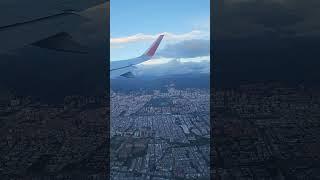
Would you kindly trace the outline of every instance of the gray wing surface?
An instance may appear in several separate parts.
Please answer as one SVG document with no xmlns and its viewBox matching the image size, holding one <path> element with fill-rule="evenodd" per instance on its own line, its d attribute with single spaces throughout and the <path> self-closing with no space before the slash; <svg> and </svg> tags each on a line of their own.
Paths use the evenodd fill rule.
<svg viewBox="0 0 320 180">
<path fill-rule="evenodd" d="M 0 53 L 20 48 L 29 45 L 37 45 L 44 48 L 74 52 L 80 47 L 82 48 L 79 52 L 83 52 L 83 48 L 79 43 L 75 42 L 67 32 L 72 32 L 83 23 L 89 21 L 89 19 L 81 15 L 81 11 L 106 2 L 106 0 L 47 0 L 49 1 L 38 0 L 22 1 L 18 3 L 14 0 L 2 0 L 0 3 Z M 64 36 L 60 36 L 62 32 Z M 53 38 L 58 37 L 58 40 Z"/>
</svg>

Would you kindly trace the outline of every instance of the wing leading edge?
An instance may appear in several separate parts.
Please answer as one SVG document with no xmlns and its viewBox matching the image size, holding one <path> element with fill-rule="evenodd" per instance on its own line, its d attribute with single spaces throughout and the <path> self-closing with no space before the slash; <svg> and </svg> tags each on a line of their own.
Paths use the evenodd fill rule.
<svg viewBox="0 0 320 180">
<path fill-rule="evenodd" d="M 79 3 L 73 0 L 62 0 L 46 2 L 38 0 L 33 0 L 37 6 L 36 11 L 27 9 L 26 7 L 30 7 L 30 2 L 20 3 L 19 6 L 13 6 L 10 0 L 6 0 L 0 2 L 1 7 L 0 16 L 0 39 L 2 40 L 0 43 L 0 53 L 4 53 L 30 45 L 34 45 L 43 48 L 59 51 L 78 53 L 86 53 L 89 49 L 86 47 L 75 41 L 69 33 L 79 29 L 83 24 L 94 20 L 87 17 L 91 14 L 94 9 L 87 13 L 87 11 L 95 7 L 101 6 L 104 2 L 110 2 L 106 0 L 84 0 L 83 2 Z M 22 14 L 20 13 L 12 13 L 15 12 L 23 11 L 24 15 L 22 16 L 15 16 L 15 14 Z M 98 11 L 102 11 L 99 8 Z"/>
</svg>

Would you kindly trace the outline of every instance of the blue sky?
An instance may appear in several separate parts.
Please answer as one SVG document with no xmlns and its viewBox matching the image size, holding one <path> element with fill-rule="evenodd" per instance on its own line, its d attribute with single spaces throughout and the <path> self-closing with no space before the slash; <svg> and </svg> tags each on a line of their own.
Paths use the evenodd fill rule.
<svg viewBox="0 0 320 180">
<path fill-rule="evenodd" d="M 140 55 L 147 49 L 158 34 L 165 32 L 165 37 L 159 48 L 160 49 L 164 48 L 166 45 L 180 42 L 185 40 L 200 39 L 209 39 L 210 0 L 186 0 L 182 1 L 170 0 L 163 0 L 159 1 L 151 0 L 114 0 L 110 2 L 110 13 L 111 47 L 111 61 L 116 60 L 129 59 Z"/>
</svg>

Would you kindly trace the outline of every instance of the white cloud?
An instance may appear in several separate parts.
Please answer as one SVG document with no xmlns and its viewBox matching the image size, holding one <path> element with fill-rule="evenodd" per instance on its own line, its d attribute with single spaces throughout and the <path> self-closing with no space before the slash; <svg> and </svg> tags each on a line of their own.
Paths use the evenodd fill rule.
<svg viewBox="0 0 320 180">
<path fill-rule="evenodd" d="M 191 62 L 198 63 L 206 61 L 210 61 L 210 56 L 198 56 L 200 57 L 188 58 L 160 58 L 152 59 L 148 61 L 141 63 L 141 66 L 149 66 L 163 64 L 169 63 L 170 61 L 175 60 L 179 61 L 181 63 L 186 63 Z M 138 66 L 140 66 L 139 64 Z"/>
<path fill-rule="evenodd" d="M 167 63 L 173 59 L 174 58 L 156 58 L 158 59 L 154 59 L 141 63 L 142 66 L 148 65 L 146 66 L 151 65 L 155 65 Z"/>
<path fill-rule="evenodd" d="M 99 44 L 107 42 L 107 36 L 108 28 L 107 24 L 109 20 L 109 17 L 105 15 L 110 13 L 109 12 L 109 2 L 105 2 L 105 3 L 92 7 L 83 11 L 79 13 L 83 18 L 84 22 L 79 25 L 81 26 L 77 28 L 72 34 L 75 39 L 80 40 L 78 41 L 85 44 L 83 45 L 90 44 Z"/>
<path fill-rule="evenodd" d="M 210 56 L 199 56 L 201 57 L 189 58 L 181 58 L 179 59 L 182 63 L 187 62 L 197 62 L 210 61 Z"/>
<path fill-rule="evenodd" d="M 144 63 L 137 66 L 137 69 L 135 69 L 135 74 L 139 76 L 158 76 L 169 75 L 178 74 L 199 73 L 210 73 L 210 56 L 202 56 L 204 57 L 188 58 L 175 59 L 173 58 L 164 58 L 154 59 Z"/>
<path fill-rule="evenodd" d="M 164 34 L 165 36 L 166 41 L 179 41 L 195 39 L 208 39 L 209 37 L 209 32 L 196 30 L 193 30 L 193 31 L 186 33 L 181 34 L 177 34 L 166 32 L 161 33 L 153 35 L 141 33 L 126 37 L 115 38 L 111 38 L 110 41 L 111 47 L 117 44 L 122 44 L 135 42 L 152 41 L 156 38 L 161 34 Z"/>
</svg>

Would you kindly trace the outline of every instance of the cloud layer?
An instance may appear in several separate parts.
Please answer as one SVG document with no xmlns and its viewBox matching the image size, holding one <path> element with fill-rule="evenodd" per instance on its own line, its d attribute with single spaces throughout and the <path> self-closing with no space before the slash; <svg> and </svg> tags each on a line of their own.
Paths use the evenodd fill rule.
<svg viewBox="0 0 320 180">
<path fill-rule="evenodd" d="M 161 34 L 164 34 L 165 36 L 166 41 L 181 41 L 195 39 L 208 39 L 209 37 L 209 32 L 195 30 L 193 31 L 181 34 L 177 34 L 166 32 L 161 33 L 153 35 L 141 33 L 126 37 L 115 38 L 111 38 L 110 41 L 111 46 L 122 44 L 137 42 L 153 41 L 155 39 Z"/>
<path fill-rule="evenodd" d="M 163 49 L 159 50 L 155 58 L 140 65 L 138 67 L 135 72 L 139 76 L 163 76 L 168 75 L 189 74 L 210 73 L 210 40 L 195 39 L 191 40 L 185 40 L 177 43 L 167 44 Z"/>
<path fill-rule="evenodd" d="M 240 37 L 246 37 L 265 36 L 266 34 L 284 37 L 309 36 L 320 36 L 320 24 L 318 20 L 320 16 L 320 1 L 316 0 L 303 1 L 299 0 L 273 0 L 267 1 L 245 0 L 225 0 L 220 2 L 215 1 L 214 5 L 215 9 L 213 18 L 215 33 L 215 38 L 222 39 Z"/>
<path fill-rule="evenodd" d="M 158 59 L 158 63 L 151 63 L 147 63 L 139 65 L 137 69 L 135 70 L 135 74 L 138 76 L 160 76 L 171 75 L 197 73 L 206 73 L 206 74 L 210 73 L 210 63 L 209 56 L 207 57 L 198 58 L 195 62 L 189 59 L 180 60 L 178 59 L 167 60 L 160 63 L 162 61 Z"/>
<path fill-rule="evenodd" d="M 159 56 L 169 58 L 191 58 L 203 56 L 209 56 L 210 52 L 210 40 L 194 39 L 192 40 L 187 40 L 173 44 L 169 44 L 167 45 L 156 54 Z"/>
<path fill-rule="evenodd" d="M 106 45 L 108 41 L 109 27 L 109 16 L 108 16 L 110 9 L 109 10 L 110 5 L 110 1 L 104 3 L 90 8 L 85 10 L 80 13 L 80 15 L 89 20 L 82 24 L 81 25 L 78 29 L 73 32 L 73 36 L 76 36 L 74 37 L 80 40 L 78 41 L 84 42 L 88 44 L 97 44 L 106 43 Z"/>
</svg>

